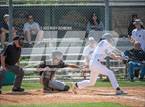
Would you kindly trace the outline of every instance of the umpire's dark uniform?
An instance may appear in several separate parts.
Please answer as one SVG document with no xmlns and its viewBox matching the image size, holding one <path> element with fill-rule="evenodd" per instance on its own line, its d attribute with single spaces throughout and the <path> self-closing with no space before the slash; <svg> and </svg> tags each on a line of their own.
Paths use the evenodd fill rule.
<svg viewBox="0 0 145 107">
<path fill-rule="evenodd" d="M 14 91 L 21 92 L 25 90 L 22 88 L 21 89 L 21 85 L 24 74 L 24 72 L 22 68 L 21 68 L 17 65 L 16 64 L 19 60 L 21 53 L 21 46 L 19 47 L 18 48 L 15 42 L 13 42 L 13 43 L 9 45 L 2 51 L 1 56 L 1 57 L 4 56 L 5 58 L 5 65 L 6 69 L 11 71 L 15 73 L 16 76 L 14 84 L 12 91 Z M 2 82 L 4 75 L 5 70 L 4 72 L 2 68 L 0 71 L 0 90 L 2 87 Z M 15 41 L 19 43 L 20 45 L 19 40 L 22 38 L 18 37 L 15 37 L 14 40 Z M 1 89 L 0 92 L 1 94 Z"/>
</svg>

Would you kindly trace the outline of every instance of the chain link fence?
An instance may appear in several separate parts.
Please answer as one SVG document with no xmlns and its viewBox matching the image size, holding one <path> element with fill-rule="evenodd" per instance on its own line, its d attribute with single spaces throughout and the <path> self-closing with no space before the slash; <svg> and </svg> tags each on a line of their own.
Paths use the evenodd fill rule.
<svg viewBox="0 0 145 107">
<path fill-rule="evenodd" d="M 61 26 L 66 27 L 70 27 L 71 29 L 69 30 L 75 30 L 73 31 L 80 30 L 86 30 L 86 25 L 89 18 L 93 12 L 95 12 L 99 18 L 104 24 L 104 8 L 100 6 L 88 6 L 84 5 L 80 6 L 73 6 L 65 5 L 67 6 L 55 5 L 57 6 L 50 5 L 46 6 L 40 5 L 34 5 L 26 6 L 28 5 L 25 5 L 21 6 L 14 6 L 13 9 L 13 26 L 15 26 L 17 30 L 22 30 L 23 28 L 23 26 L 26 21 L 26 16 L 29 14 L 33 15 L 35 21 L 39 23 L 42 28 L 42 30 L 58 30 L 58 27 Z M 2 6 L 0 9 L 1 11 L 0 16 L 2 16 L 6 13 L 8 13 L 8 7 L 6 6 Z"/>
<path fill-rule="evenodd" d="M 101 2 L 101 3 L 96 0 L 96 4 L 95 1 L 91 1 L 94 3 L 78 4 L 74 3 L 61 4 L 60 5 L 58 1 L 58 4 L 54 3 L 55 4 L 16 4 L 16 2 L 13 6 L 13 26 L 17 28 L 15 29 L 18 29 L 18 33 L 21 32 L 22 32 L 23 26 L 26 21 L 26 15 L 31 14 L 34 16 L 34 20 L 39 23 L 43 30 L 58 30 L 57 27 L 60 26 L 70 27 L 72 31 L 73 30 L 86 30 L 86 25 L 88 21 L 89 18 L 94 11 L 96 14 L 103 23 L 105 26 L 105 17 L 104 19 L 105 13 L 105 8 L 104 3 Z M 140 5 L 138 4 L 143 2 L 137 2 L 137 1 L 133 4 L 129 2 L 130 3 L 130 7 L 129 4 L 125 5 L 126 2 L 123 2 L 124 1 L 120 2 L 118 2 L 119 4 L 116 3 L 116 6 L 115 4 L 110 6 L 110 14 L 109 29 L 112 30 L 116 31 L 121 36 L 127 36 L 128 25 L 130 20 L 131 20 L 131 15 L 135 13 L 138 14 L 139 18 L 141 18 L 144 23 L 145 21 L 145 17 L 144 12 L 145 14 L 145 9 L 144 5 Z M 0 5 L 0 20 L 2 20 L 4 14 L 8 13 L 9 6 L 7 5 Z M 122 6 L 121 3 L 123 3 Z"/>
</svg>

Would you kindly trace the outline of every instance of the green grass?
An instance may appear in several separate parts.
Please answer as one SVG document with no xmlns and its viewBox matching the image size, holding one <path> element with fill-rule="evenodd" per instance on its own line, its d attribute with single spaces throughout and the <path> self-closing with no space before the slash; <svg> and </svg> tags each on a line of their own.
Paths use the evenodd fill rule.
<svg viewBox="0 0 145 107">
<path fill-rule="evenodd" d="M 120 81 L 119 80 L 119 85 L 122 87 L 145 87 L 145 81 L 138 81 L 132 82 L 124 80 Z M 95 86 L 98 87 L 111 87 L 111 83 L 108 81 L 103 81 L 99 80 L 101 81 L 97 81 Z"/>
<path fill-rule="evenodd" d="M 127 106 L 114 103 L 106 102 L 104 103 L 98 102 L 96 103 L 80 103 L 66 104 L 39 104 L 35 105 L 37 104 L 33 105 L 35 104 L 25 105 L 1 105 L 1 107 L 129 107 Z"/>
<path fill-rule="evenodd" d="M 101 103 L 103 102 L 99 103 L 98 102 L 94 103 L 81 103 L 65 104 L 39 104 L 35 105 L 37 104 L 20 105 L 11 105 L 3 104 L 5 105 L 0 105 L 0 107 L 127 107 L 127 106 L 114 103 Z M 137 81 L 133 82 L 127 81 L 119 81 L 120 86 L 123 87 L 145 87 L 145 81 Z M 31 81 L 23 81 L 22 87 L 26 88 L 25 89 L 25 90 L 40 89 L 42 88 L 41 84 L 37 81 L 29 82 Z M 111 87 L 111 85 L 109 81 L 104 81 L 98 80 L 96 83 L 96 87 Z M 10 91 L 12 86 L 4 86 L 3 89 L 4 92 Z M 73 84 L 69 84 L 70 86 Z"/>
<path fill-rule="evenodd" d="M 21 86 L 27 90 L 37 89 L 41 89 L 42 87 L 40 83 L 38 82 L 23 82 L 22 84 L 23 85 Z M 10 91 L 12 86 L 8 85 L 10 86 L 3 86 L 2 90 L 5 91 Z"/>
<path fill-rule="evenodd" d="M 120 86 L 123 87 L 145 87 L 145 81 L 137 81 L 133 82 L 127 81 L 119 81 Z M 23 87 L 27 90 L 37 89 L 41 89 L 42 87 L 40 83 L 38 81 L 34 82 L 35 81 L 31 82 L 30 81 L 28 82 L 24 81 L 22 84 L 22 88 Z M 99 80 L 97 81 L 95 86 L 98 87 L 112 87 L 109 81 L 103 81 Z M 3 91 L 10 91 L 12 86 L 3 86 Z M 68 85 L 72 86 L 72 84 L 70 84 Z"/>
</svg>

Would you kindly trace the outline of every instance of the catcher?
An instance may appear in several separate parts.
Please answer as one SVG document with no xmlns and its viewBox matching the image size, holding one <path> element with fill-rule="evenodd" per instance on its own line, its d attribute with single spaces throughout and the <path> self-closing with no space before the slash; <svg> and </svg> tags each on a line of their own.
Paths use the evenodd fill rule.
<svg viewBox="0 0 145 107">
<path fill-rule="evenodd" d="M 68 67 L 75 68 L 79 68 L 79 66 L 72 64 L 65 64 L 63 61 L 63 55 L 60 51 L 56 51 L 52 53 L 52 60 L 49 62 L 45 62 L 45 61 L 37 67 L 37 71 L 41 72 L 40 73 L 40 80 L 43 86 L 43 92 L 45 93 L 53 91 L 68 91 L 70 87 L 67 85 L 66 85 L 62 82 L 54 79 L 55 74 L 58 68 L 63 68 Z"/>
</svg>

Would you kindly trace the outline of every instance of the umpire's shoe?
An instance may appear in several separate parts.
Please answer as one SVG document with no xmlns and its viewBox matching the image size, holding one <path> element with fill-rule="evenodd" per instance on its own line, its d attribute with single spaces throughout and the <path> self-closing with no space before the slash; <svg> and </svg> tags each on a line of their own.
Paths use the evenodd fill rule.
<svg viewBox="0 0 145 107">
<path fill-rule="evenodd" d="M 24 92 L 24 89 L 22 88 L 14 88 L 13 87 L 12 92 Z"/>
</svg>

